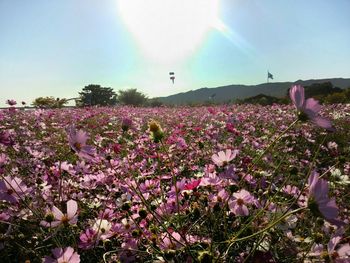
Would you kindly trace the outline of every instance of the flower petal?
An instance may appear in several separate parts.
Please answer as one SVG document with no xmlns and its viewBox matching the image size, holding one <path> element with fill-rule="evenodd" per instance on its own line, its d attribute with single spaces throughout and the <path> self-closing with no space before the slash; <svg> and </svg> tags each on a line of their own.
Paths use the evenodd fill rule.
<svg viewBox="0 0 350 263">
<path fill-rule="evenodd" d="M 72 219 L 75 215 L 77 213 L 78 207 L 77 202 L 73 200 L 69 200 L 67 203 L 67 214 L 69 219 Z"/>
</svg>

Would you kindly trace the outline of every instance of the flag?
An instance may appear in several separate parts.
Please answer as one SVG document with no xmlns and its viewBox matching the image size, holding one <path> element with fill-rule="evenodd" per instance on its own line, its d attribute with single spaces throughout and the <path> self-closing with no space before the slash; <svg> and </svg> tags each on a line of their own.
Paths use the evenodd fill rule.
<svg viewBox="0 0 350 263">
<path fill-rule="evenodd" d="M 174 84 L 175 76 L 174 77 L 175 73 L 173 72 L 169 72 L 170 78 L 171 79 L 173 84 Z"/>
<path fill-rule="evenodd" d="M 268 73 L 268 79 L 273 79 L 273 75 L 269 72 Z"/>
</svg>

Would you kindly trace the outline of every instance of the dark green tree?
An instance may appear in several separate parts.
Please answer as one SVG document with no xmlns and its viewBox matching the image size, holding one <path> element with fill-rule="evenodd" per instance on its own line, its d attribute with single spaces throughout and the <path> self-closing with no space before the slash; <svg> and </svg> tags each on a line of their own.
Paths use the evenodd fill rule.
<svg viewBox="0 0 350 263">
<path fill-rule="evenodd" d="M 136 90 L 138 89 L 128 89 L 126 90 L 119 90 L 118 98 L 118 102 L 123 103 L 121 104 L 128 105 L 139 106 L 144 105 L 147 101 L 147 96 L 142 93 L 138 91 Z"/>
<path fill-rule="evenodd" d="M 32 104 L 34 107 L 45 108 L 60 108 L 64 106 L 67 102 L 67 100 L 63 98 L 63 99 L 51 97 L 39 97 L 34 100 Z"/>
<path fill-rule="evenodd" d="M 85 106 L 93 106 L 97 105 L 100 106 L 104 106 L 115 105 L 117 102 L 117 96 L 113 89 L 109 87 L 102 87 L 99 85 L 91 84 L 89 85 L 84 87 L 82 91 L 82 92 L 79 93 L 81 98 L 82 105 Z"/>
</svg>

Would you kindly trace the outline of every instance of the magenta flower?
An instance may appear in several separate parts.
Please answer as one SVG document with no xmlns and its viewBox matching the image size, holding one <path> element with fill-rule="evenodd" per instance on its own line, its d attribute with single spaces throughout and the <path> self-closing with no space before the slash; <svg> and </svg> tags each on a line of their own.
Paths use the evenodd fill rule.
<svg viewBox="0 0 350 263">
<path fill-rule="evenodd" d="M 252 204 L 254 201 L 254 197 L 247 191 L 243 189 L 238 192 L 234 193 L 233 196 L 235 199 L 229 202 L 229 207 L 232 212 L 236 215 L 247 216 L 249 215 L 249 211 L 247 207 L 248 204 Z"/>
<path fill-rule="evenodd" d="M 94 229 L 90 228 L 88 228 L 85 232 L 81 233 L 79 239 L 79 248 L 86 250 L 93 248 L 99 241 L 99 240 L 97 237 L 97 233 Z"/>
<path fill-rule="evenodd" d="M 69 224 L 76 224 L 77 222 L 78 217 L 77 212 L 78 209 L 77 202 L 73 200 L 69 200 L 67 203 L 67 213 L 65 214 L 60 211 L 56 206 L 53 206 L 51 212 L 46 215 L 45 221 L 41 221 L 40 225 L 47 227 L 56 227 L 62 224 L 66 225 Z"/>
<path fill-rule="evenodd" d="M 75 250 L 71 247 L 67 247 L 65 248 L 56 248 L 52 250 L 52 253 L 54 257 L 47 256 L 43 259 L 44 263 L 79 263 L 80 261 L 80 255 L 76 252 L 73 251 Z"/>
<path fill-rule="evenodd" d="M 0 182 L 0 200 L 5 200 L 11 203 L 18 203 L 20 199 L 30 191 L 21 179 L 16 177 L 14 178 L 9 177 L 11 176 L 7 176 L 2 180 Z"/>
<path fill-rule="evenodd" d="M 93 159 L 96 153 L 96 149 L 95 148 L 91 146 L 86 144 L 87 139 L 88 141 L 88 136 L 86 132 L 81 130 L 76 130 L 74 126 L 70 126 L 67 130 L 69 143 L 71 149 L 77 153 L 79 157 L 86 159 L 91 160 Z"/>
<path fill-rule="evenodd" d="M 129 118 L 126 117 L 122 119 L 122 123 L 121 127 L 122 125 L 122 130 L 125 131 L 129 130 L 132 126 L 132 120 Z"/>
<path fill-rule="evenodd" d="M 298 112 L 298 116 L 301 121 L 309 120 L 315 124 L 330 131 L 334 131 L 335 130 L 332 125 L 331 121 L 326 118 L 321 117 L 319 114 L 321 107 L 318 101 L 312 98 L 305 99 L 305 95 L 304 88 L 299 85 L 294 85 L 289 91 L 290 97 Z"/>
<path fill-rule="evenodd" d="M 186 190 L 193 190 L 197 188 L 201 182 L 201 179 L 197 179 L 199 180 L 193 180 L 189 183 L 186 184 L 184 188 Z"/>
<path fill-rule="evenodd" d="M 212 155 L 212 160 L 216 165 L 220 167 L 223 166 L 227 165 L 228 163 L 236 157 L 239 151 L 237 150 L 232 151 L 231 149 L 227 149 L 224 153 L 224 151 L 221 151 L 216 154 Z"/>
<path fill-rule="evenodd" d="M 308 206 L 312 213 L 317 216 L 321 216 L 325 218 L 329 222 L 336 225 L 341 225 L 345 223 L 337 219 L 339 210 L 336 204 L 335 199 L 330 199 L 328 196 L 328 192 L 329 190 L 327 181 L 323 179 L 320 179 L 317 172 L 313 171 L 308 180 L 309 186 Z"/>
<path fill-rule="evenodd" d="M 14 143 L 9 132 L 10 131 L 0 131 L 0 144 L 2 144 L 6 146 L 9 146 L 14 144 Z"/>
</svg>

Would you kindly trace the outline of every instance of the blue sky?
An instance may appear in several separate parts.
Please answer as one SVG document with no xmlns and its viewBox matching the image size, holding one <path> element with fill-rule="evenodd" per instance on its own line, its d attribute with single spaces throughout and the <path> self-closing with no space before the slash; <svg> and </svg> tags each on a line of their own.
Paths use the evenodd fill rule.
<svg viewBox="0 0 350 263">
<path fill-rule="evenodd" d="M 136 88 L 151 97 L 168 95 L 202 87 L 212 87 L 229 84 L 256 84 L 265 82 L 267 69 L 274 74 L 274 81 L 292 81 L 301 79 L 337 77 L 350 77 L 350 0 L 291 0 L 287 1 L 267 0 L 208 0 L 146 0 L 0 0 L 0 107 L 9 98 L 30 103 L 38 96 L 51 96 L 63 98 L 76 97 L 83 87 L 92 83 L 116 89 Z M 176 77 L 174 85 L 169 79 L 168 71 L 174 71 Z"/>
</svg>

